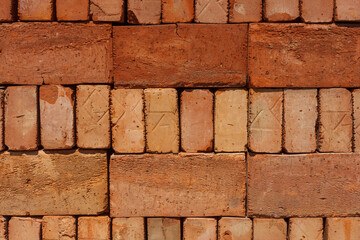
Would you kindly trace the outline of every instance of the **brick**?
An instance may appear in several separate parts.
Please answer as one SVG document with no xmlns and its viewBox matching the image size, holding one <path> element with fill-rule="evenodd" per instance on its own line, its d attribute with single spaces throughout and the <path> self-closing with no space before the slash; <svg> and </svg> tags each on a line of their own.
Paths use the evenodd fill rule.
<svg viewBox="0 0 360 240">
<path fill-rule="evenodd" d="M 83 150 L 79 151 L 71 150 L 64 150 L 60 151 L 42 151 L 26 153 L 15 153 L 6 152 L 0 155 L 0 176 L 2 180 L 0 183 L 0 215 L 34 215 L 38 216 L 49 215 L 86 215 L 97 214 L 103 212 L 107 209 L 107 157 L 105 151 L 99 151 Z"/>
<path fill-rule="evenodd" d="M 157 217 L 210 216 L 245 216 L 244 206 L 245 202 L 245 154 L 187 154 L 181 153 L 176 155 L 170 154 L 118 155 L 113 155 L 110 160 L 110 213 L 112 217 L 142 216 Z"/>
<path fill-rule="evenodd" d="M 5 91 L 5 144 L 9 150 L 36 150 L 38 147 L 38 137 L 37 96 L 38 91 L 36 86 L 14 86 L 12 87 L 8 87 Z"/>
<path fill-rule="evenodd" d="M 227 0 L 195 0 L 195 22 L 202 23 L 227 23 L 228 19 L 228 4 Z"/>
<path fill-rule="evenodd" d="M 41 145 L 46 149 L 69 149 L 73 148 L 75 144 L 74 135 L 74 92 L 71 88 L 54 85 L 45 85 L 40 87 L 39 93 L 40 109 Z"/>
<path fill-rule="evenodd" d="M 194 18 L 194 0 L 162 0 L 162 23 L 168 23 L 187 22 L 192 22 Z"/>
<path fill-rule="evenodd" d="M 313 24 L 298 24 L 294 23 L 288 24 L 250 24 L 249 37 L 249 68 L 250 86 L 254 88 L 267 88 L 271 87 L 278 88 L 314 88 L 337 87 L 360 87 L 360 66 L 357 61 L 360 55 L 360 47 L 353 47 L 358 45 L 359 28 L 340 27 L 335 25 Z"/>
<path fill-rule="evenodd" d="M 229 0 L 229 22 L 231 23 L 252 22 L 260 22 L 262 19 L 262 0 Z"/>
<path fill-rule="evenodd" d="M 348 218 L 327 218 L 326 221 L 326 233 L 325 231 L 326 240 L 335 240 L 342 239 L 351 240 L 355 240 L 360 238 L 360 218 L 350 217 Z"/>
<path fill-rule="evenodd" d="M 283 111 L 283 90 L 269 89 L 270 90 L 262 89 L 255 90 L 250 88 L 249 102 L 250 100 L 249 121 L 249 149 L 254 152 L 276 153 L 281 152 L 282 144 L 282 133 Z"/>
<path fill-rule="evenodd" d="M 18 0 L 18 11 L 19 19 L 23 21 L 49 21 L 53 20 L 53 0 Z"/>
<path fill-rule="evenodd" d="M 5 218 L 1 216 L 0 217 L 0 240 L 5 240 L 9 239 L 6 237 L 8 236 L 7 233 L 7 222 L 6 218 Z"/>
<path fill-rule="evenodd" d="M 319 103 L 320 107 L 319 122 L 319 145 L 318 150 L 321 152 L 352 152 L 352 133 L 353 129 L 352 120 L 352 98 L 351 93 L 349 90 L 341 88 L 334 88 L 330 89 L 319 89 Z"/>
<path fill-rule="evenodd" d="M 196 90 L 184 90 L 181 94 L 181 109 L 180 113 L 181 123 L 181 147 L 182 151 L 189 152 L 209 152 L 213 151 L 213 143 L 214 139 L 213 126 L 213 94 L 208 90 L 194 89 Z"/>
<path fill-rule="evenodd" d="M 95 217 L 79 217 L 78 220 L 78 239 L 81 240 L 97 239 L 98 240 L 110 240 L 110 229 L 111 219 L 107 216 L 97 216 Z"/>
<path fill-rule="evenodd" d="M 5 91 L 2 89 L 0 89 L 0 151 L 3 151 L 6 147 L 5 148 L 4 137 L 4 103 L 5 105 L 4 100 Z"/>
<path fill-rule="evenodd" d="M 12 217 L 10 221 L 9 222 L 9 240 L 40 240 L 41 238 L 41 220 L 39 219 L 34 218 L 16 217 Z"/>
<path fill-rule="evenodd" d="M 278 217 L 312 217 L 343 216 L 359 212 L 360 190 L 360 177 L 358 173 L 360 169 L 360 155 L 351 153 L 347 154 L 330 154 L 275 155 L 248 155 L 248 216 L 255 216 Z"/>
<path fill-rule="evenodd" d="M 265 3 L 264 10 L 264 17 L 266 21 L 280 22 L 283 21 L 290 21 L 294 20 L 298 18 L 300 14 L 299 11 L 299 0 L 265 0 L 264 5 Z"/>
<path fill-rule="evenodd" d="M 161 0 L 128 0 L 127 3 L 127 22 L 131 24 L 160 24 L 161 22 Z"/>
<path fill-rule="evenodd" d="M 112 223 L 112 236 L 113 240 L 120 240 L 137 239 L 141 240 L 145 239 L 145 233 L 144 218 L 138 217 L 134 217 L 130 218 L 113 218 Z"/>
<path fill-rule="evenodd" d="M 335 3 L 336 4 L 335 11 L 335 21 L 359 21 L 360 19 L 360 1 L 358 0 L 336 0 Z"/>
<path fill-rule="evenodd" d="M 57 20 L 60 21 L 85 21 L 89 20 L 89 0 L 56 0 L 56 6 Z"/>
<path fill-rule="evenodd" d="M 42 239 L 45 240 L 55 240 L 53 239 L 62 240 L 75 240 L 76 238 L 76 220 L 74 217 L 68 216 L 45 216 L 42 220 Z"/>
<path fill-rule="evenodd" d="M 101 149 L 111 148 L 110 137 L 110 116 L 109 112 L 110 106 L 110 86 L 106 85 L 78 85 L 76 92 L 76 119 L 77 141 L 77 146 L 80 148 Z"/>
<path fill-rule="evenodd" d="M 247 77 L 247 24 L 240 24 L 171 24 L 155 26 L 114 26 L 114 80 L 116 86 L 130 88 L 167 87 L 188 87 L 195 88 L 206 87 L 240 87 L 245 86 Z"/>
<path fill-rule="evenodd" d="M 144 108 L 144 93 L 142 89 L 113 89 L 111 92 L 111 111 L 112 133 L 112 146 L 115 152 L 120 153 L 143 153 L 145 148 L 145 139 Z"/>
<path fill-rule="evenodd" d="M 323 219 L 321 218 L 291 218 L 289 222 L 289 240 L 297 240 L 301 239 L 308 240 L 323 240 Z"/>
<path fill-rule="evenodd" d="M 215 240 L 217 239 L 217 233 L 216 235 L 217 226 L 217 222 L 215 219 L 211 218 L 187 218 L 184 222 L 183 239 L 186 240 L 200 239 Z"/>
<path fill-rule="evenodd" d="M 0 25 L 0 38 L 2 42 L 2 52 L 0 55 L 0 84 L 23 85 L 62 84 L 105 83 L 111 83 L 110 72 L 112 68 L 111 51 L 111 25 L 107 24 L 100 25 L 79 23 L 75 24 L 67 23 L 14 23 Z"/>
<path fill-rule="evenodd" d="M 225 90 L 220 90 L 216 91 L 215 96 L 215 152 L 233 152 L 246 151 L 247 141 L 247 125 L 248 103 L 248 93 L 246 90 L 236 89 L 227 89 Z"/>
<path fill-rule="evenodd" d="M 9 22 L 13 20 L 13 16 L 12 12 L 13 8 L 13 4 L 12 0 L 0 0 L 0 6 L 1 4 L 0 13 L 0 22 Z"/>
<path fill-rule="evenodd" d="M 254 236 L 253 240 L 286 240 L 287 238 L 287 226 L 286 222 L 282 219 L 259 219 L 255 218 L 254 221 Z"/>
<path fill-rule="evenodd" d="M 359 152 L 360 150 L 360 89 L 354 89 L 352 93 L 353 112 L 354 135 L 353 140 L 354 150 L 355 152 Z"/>
<path fill-rule="evenodd" d="M 146 129 L 146 148 L 147 152 L 166 153 L 172 152 L 176 154 L 179 150 L 179 125 L 178 102 L 177 91 L 174 89 L 147 89 L 144 91 L 145 97 L 145 107 Z"/>
<path fill-rule="evenodd" d="M 125 4 L 124 0 L 90 0 L 90 13 L 92 17 L 92 20 L 96 22 L 124 22 L 125 16 Z"/>
<path fill-rule="evenodd" d="M 316 138 L 316 125 L 318 116 L 317 105 L 317 89 L 285 89 L 284 92 L 284 148 L 287 153 L 298 153 L 315 152 L 317 147 Z"/>
<path fill-rule="evenodd" d="M 178 218 L 148 218 L 147 221 L 147 228 L 148 240 L 167 240 L 165 239 L 180 240 L 181 238 L 181 232 L 180 219 Z"/>
<path fill-rule="evenodd" d="M 218 225 L 218 239 L 221 240 L 252 240 L 252 220 L 248 218 L 224 217 L 226 218 L 220 218 Z"/>
<path fill-rule="evenodd" d="M 326 23 L 332 22 L 333 17 L 334 5 L 334 1 L 332 0 L 301 0 L 301 16 L 303 20 L 303 21 L 311 23 L 321 23 L 328 22 Z"/>
</svg>

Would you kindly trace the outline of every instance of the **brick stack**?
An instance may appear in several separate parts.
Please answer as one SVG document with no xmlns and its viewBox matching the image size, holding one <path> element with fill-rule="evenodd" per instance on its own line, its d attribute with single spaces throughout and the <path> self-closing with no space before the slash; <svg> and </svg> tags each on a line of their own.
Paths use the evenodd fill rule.
<svg viewBox="0 0 360 240">
<path fill-rule="evenodd" d="M 159 240 L 163 239 L 186 240 L 355 240 L 360 239 L 360 21 L 360 0 L 263 0 L 151 0 L 55 0 L 0 0 L 0 239 L 9 240 L 66 240 L 85 239 L 108 240 L 112 239 Z"/>
</svg>

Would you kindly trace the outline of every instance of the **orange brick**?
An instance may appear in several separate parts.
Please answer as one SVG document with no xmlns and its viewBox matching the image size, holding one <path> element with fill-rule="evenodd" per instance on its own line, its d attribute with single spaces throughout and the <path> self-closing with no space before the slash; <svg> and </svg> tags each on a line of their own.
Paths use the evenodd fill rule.
<svg viewBox="0 0 360 240">
<path fill-rule="evenodd" d="M 137 239 L 141 240 L 145 239 L 145 233 L 144 218 L 140 217 L 133 217 L 129 218 L 113 218 L 112 221 L 112 236 L 114 240 L 118 240 Z"/>
<path fill-rule="evenodd" d="M 333 17 L 334 5 L 334 1 L 332 0 L 301 0 L 301 16 L 302 18 L 305 22 L 314 23 L 332 22 Z"/>
<path fill-rule="evenodd" d="M 97 216 L 95 217 L 79 217 L 78 220 L 78 240 L 86 240 L 93 239 L 106 240 L 110 240 L 110 229 L 111 219 L 107 216 Z"/>
<path fill-rule="evenodd" d="M 258 22 L 262 20 L 262 0 L 229 0 L 229 22 L 231 23 L 252 22 Z"/>
<path fill-rule="evenodd" d="M 294 20 L 298 18 L 300 14 L 299 11 L 299 0 L 265 0 L 264 13 L 264 17 L 266 21 L 278 22 L 285 21 L 290 21 Z"/>
<path fill-rule="evenodd" d="M 51 21 L 53 18 L 53 9 L 54 5 L 53 0 L 18 0 L 18 9 L 19 19 L 23 21 Z"/>
<path fill-rule="evenodd" d="M 227 0 L 195 0 L 195 22 L 204 23 L 227 23 L 228 19 L 228 4 Z"/>
<path fill-rule="evenodd" d="M 323 219 L 321 218 L 290 218 L 289 225 L 289 240 L 297 240 L 301 239 L 308 240 L 323 240 Z"/>
<path fill-rule="evenodd" d="M 191 22 L 194 18 L 194 0 L 162 0 L 162 23 L 168 23 L 187 22 Z"/>
<path fill-rule="evenodd" d="M 110 108 L 110 86 L 106 85 L 78 85 L 76 92 L 76 119 L 77 141 L 77 146 L 81 148 L 98 149 L 105 149 L 111 147 L 110 138 L 110 116 L 109 112 Z"/>
<path fill-rule="evenodd" d="M 360 89 L 354 89 L 352 93 L 353 108 L 353 112 L 354 136 L 353 142 L 354 146 L 354 151 L 356 152 L 360 152 Z"/>
<path fill-rule="evenodd" d="M 85 21 L 89 20 L 89 0 L 56 0 L 56 6 L 57 20 L 60 21 Z"/>
<path fill-rule="evenodd" d="M 8 236 L 7 233 L 7 222 L 6 218 L 5 218 L 1 216 L 0 217 L 0 238 L 1 240 L 5 240 L 9 239 L 6 237 Z"/>
<path fill-rule="evenodd" d="M 37 103 L 38 105 L 37 95 L 38 91 L 36 86 L 10 86 L 5 91 L 5 145 L 11 150 L 36 150 L 38 147 L 38 114 Z"/>
<path fill-rule="evenodd" d="M 127 3 L 127 22 L 131 24 L 160 24 L 161 22 L 161 0 L 128 0 Z"/>
<path fill-rule="evenodd" d="M 16 217 L 12 217 L 10 221 L 9 222 L 9 240 L 40 240 L 41 238 L 41 220 L 39 219 L 34 218 Z"/>
<path fill-rule="evenodd" d="M 2 89 L 0 89 L 0 151 L 4 150 L 5 149 L 4 138 L 4 92 L 6 92 Z"/>
<path fill-rule="evenodd" d="M 178 218 L 148 218 L 147 221 L 147 228 L 148 240 L 167 240 L 165 239 L 180 240 L 181 238 L 181 220 Z"/>
<path fill-rule="evenodd" d="M 319 103 L 320 107 L 319 120 L 319 152 L 352 152 L 352 100 L 351 93 L 349 90 L 341 88 L 333 88 L 331 89 L 320 89 L 319 94 Z"/>
<path fill-rule="evenodd" d="M 0 0 L 0 22 L 9 22 L 13 20 L 13 16 L 12 12 L 13 8 L 13 1 L 11 0 Z"/>
<path fill-rule="evenodd" d="M 224 217 L 219 220 L 218 227 L 218 239 L 221 240 L 252 240 L 252 220 L 248 218 L 225 217 Z"/>
<path fill-rule="evenodd" d="M 213 149 L 213 138 L 214 140 L 213 131 L 213 94 L 208 90 L 202 90 L 199 89 L 195 90 L 184 90 L 181 94 L 181 109 L 180 113 L 181 123 L 181 149 L 186 152 L 211 152 Z"/>
<path fill-rule="evenodd" d="M 325 232 L 326 240 L 338 240 L 342 239 L 351 240 L 355 240 L 360 239 L 360 218 L 350 217 L 348 218 L 327 218 L 326 221 Z"/>
<path fill-rule="evenodd" d="M 253 240 L 286 240 L 287 238 L 287 226 L 286 222 L 282 219 L 261 219 L 255 218 L 253 223 L 254 225 L 254 233 L 253 231 L 254 236 Z"/>
<path fill-rule="evenodd" d="M 359 21 L 360 19 L 360 0 L 336 0 L 335 3 L 336 4 L 335 9 L 335 21 Z"/>
<path fill-rule="evenodd" d="M 42 240 L 53 240 L 57 239 L 62 240 L 75 240 L 76 238 L 76 220 L 74 217 L 68 216 L 45 216 L 42 220 Z"/>
<path fill-rule="evenodd" d="M 69 149 L 73 148 L 75 144 L 74 135 L 74 93 L 71 88 L 54 85 L 45 85 L 40 87 L 39 93 L 40 109 L 41 145 L 46 149 Z"/>
<path fill-rule="evenodd" d="M 216 240 L 217 238 L 217 233 L 216 235 L 217 227 L 217 223 L 216 219 L 210 218 L 187 218 L 184 222 L 183 239 L 186 240 L 202 239 L 211 240 Z"/>
<path fill-rule="evenodd" d="M 124 0 L 90 0 L 90 13 L 92 17 L 92 20 L 96 22 L 124 22 L 125 16 L 125 4 Z"/>
</svg>

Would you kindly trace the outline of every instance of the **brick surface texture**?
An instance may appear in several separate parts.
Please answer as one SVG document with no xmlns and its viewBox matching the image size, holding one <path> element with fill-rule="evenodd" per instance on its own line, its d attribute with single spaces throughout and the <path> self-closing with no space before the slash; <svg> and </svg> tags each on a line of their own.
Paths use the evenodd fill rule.
<svg viewBox="0 0 360 240">
<path fill-rule="evenodd" d="M 147 223 L 147 228 L 148 240 L 165 240 L 169 239 L 176 240 L 181 240 L 181 232 L 180 219 L 172 218 L 148 218 Z"/>
<path fill-rule="evenodd" d="M 45 240 L 52 240 L 56 239 L 63 240 L 75 240 L 76 238 L 76 220 L 74 217 L 68 216 L 45 216 L 42 220 L 42 239 Z"/>
<path fill-rule="evenodd" d="M 190 22 L 194 19 L 194 0 L 162 0 L 162 22 L 165 23 Z"/>
<path fill-rule="evenodd" d="M 7 222 L 6 218 L 5 218 L 1 216 L 0 217 L 0 239 L 3 240 L 7 240 L 7 224 L 8 226 Z"/>
<path fill-rule="evenodd" d="M 131 24 L 159 24 L 161 21 L 161 0 L 128 0 L 127 3 L 127 22 Z"/>
<path fill-rule="evenodd" d="M 20 20 L 31 21 L 48 21 L 52 20 L 53 12 L 53 1 L 51 0 L 19 0 L 18 3 L 18 11 Z"/>
<path fill-rule="evenodd" d="M 227 240 L 231 239 L 238 240 L 252 240 L 252 223 L 251 219 L 245 218 L 227 217 L 223 217 L 225 218 L 221 218 L 218 222 L 218 239 L 221 240 Z"/>
<path fill-rule="evenodd" d="M 109 217 L 107 216 L 99 216 L 95 217 L 79 217 L 78 222 L 78 239 L 81 240 L 95 239 L 104 240 L 110 240 L 110 225 L 111 221 Z"/>
<path fill-rule="evenodd" d="M 347 239 L 352 240 L 359 239 L 360 237 L 360 218 L 354 218 L 348 217 L 350 218 L 329 218 L 326 220 L 326 224 L 325 229 L 326 229 L 325 236 L 327 240 Z"/>
<path fill-rule="evenodd" d="M 291 218 L 289 222 L 289 240 L 296 240 L 300 239 L 313 240 L 323 240 L 323 219 L 321 218 Z"/>
<path fill-rule="evenodd" d="M 216 228 L 216 219 L 212 218 L 189 218 L 184 221 L 183 231 L 184 233 L 183 238 L 184 240 L 199 239 L 215 240 L 217 239 Z"/>
<path fill-rule="evenodd" d="M 252 22 L 258 22 L 262 20 L 262 0 L 229 0 L 229 22 L 231 23 Z"/>
<path fill-rule="evenodd" d="M 56 7 L 57 19 L 60 21 L 84 21 L 89 20 L 89 0 L 56 0 Z"/>
<path fill-rule="evenodd" d="M 112 236 L 113 240 L 118 240 L 137 239 L 145 239 L 145 229 L 144 218 L 138 217 L 133 217 L 131 218 L 113 218 L 112 221 Z"/>
<path fill-rule="evenodd" d="M 287 238 L 286 233 L 287 235 L 287 227 L 286 222 L 282 219 L 263 219 L 259 218 L 261 219 L 254 219 L 253 235 L 253 239 L 256 240 L 286 240 Z"/>
<path fill-rule="evenodd" d="M 295 20 L 295 19 L 299 17 L 299 1 L 297 0 L 265 0 L 264 3 L 265 4 L 264 9 L 264 16 L 265 20 L 274 22 L 289 21 Z"/>
<path fill-rule="evenodd" d="M 301 11 L 302 9 L 301 15 L 302 19 L 306 22 L 313 23 L 327 23 L 332 21 L 333 17 L 334 5 L 334 1 L 330 0 L 302 0 L 301 3 Z"/>
<path fill-rule="evenodd" d="M 227 23 L 228 17 L 228 2 L 225 0 L 195 0 L 195 22 L 202 23 Z"/>
<path fill-rule="evenodd" d="M 12 20 L 13 18 L 12 11 L 13 5 L 12 0 L 0 0 L 0 6 L 1 4 L 0 11 L 0 22 L 8 22 Z"/>
<path fill-rule="evenodd" d="M 9 221 L 9 230 L 8 228 L 9 236 L 9 240 L 40 240 L 41 238 L 41 220 L 36 218 L 14 217 Z"/>
<path fill-rule="evenodd" d="M 92 17 L 92 20 L 98 22 L 124 22 L 125 16 L 125 1 L 121 0 L 90 0 L 90 13 Z"/>
<path fill-rule="evenodd" d="M 353 124 L 354 130 L 354 143 L 353 141 L 354 146 L 354 150 L 355 152 L 359 152 L 360 150 L 360 89 L 356 89 L 352 92 L 353 110 L 353 116 L 354 120 Z"/>
<path fill-rule="evenodd" d="M 335 11 L 335 20 L 338 21 L 360 21 L 360 1 L 358 0 L 336 0 L 335 3 L 336 4 Z"/>
</svg>

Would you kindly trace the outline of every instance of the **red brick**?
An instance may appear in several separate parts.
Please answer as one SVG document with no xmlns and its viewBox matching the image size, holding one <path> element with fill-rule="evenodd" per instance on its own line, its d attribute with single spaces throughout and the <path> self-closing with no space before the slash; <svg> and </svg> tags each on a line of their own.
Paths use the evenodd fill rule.
<svg viewBox="0 0 360 240">
<path fill-rule="evenodd" d="M 113 155 L 110 160 L 110 212 L 112 217 L 143 216 L 177 217 L 188 216 L 245 216 L 245 211 L 244 207 L 245 201 L 245 154 L 156 154 L 146 154 L 144 155 Z"/>
<path fill-rule="evenodd" d="M 248 212 L 249 216 L 285 217 L 312 217 L 343 216 L 359 212 L 360 190 L 360 154 L 314 154 L 292 155 L 248 155 Z"/>
<path fill-rule="evenodd" d="M 338 240 L 342 239 L 351 240 L 355 240 L 360 239 L 360 218 L 350 217 L 348 218 L 327 218 L 326 220 L 326 224 L 325 228 L 326 230 L 325 234 L 326 240 Z"/>
<path fill-rule="evenodd" d="M 41 145 L 46 149 L 69 149 L 73 148 L 75 144 L 74 139 L 74 92 L 71 88 L 54 85 L 45 85 L 40 87 L 39 95 L 40 109 Z"/>
<path fill-rule="evenodd" d="M 303 20 L 303 21 L 311 23 L 330 22 L 332 22 L 334 9 L 334 1 L 332 0 L 301 0 L 301 16 Z"/>
<path fill-rule="evenodd" d="M 92 239 L 105 240 L 110 240 L 110 229 L 111 219 L 107 216 L 98 216 L 96 217 L 79 217 L 78 220 L 78 240 L 88 240 Z"/>
<path fill-rule="evenodd" d="M 357 61 L 360 55 L 360 49 L 358 37 L 360 33 L 360 28 L 355 28 L 341 27 L 333 25 L 299 24 L 293 23 L 291 24 L 251 24 L 249 32 L 249 69 L 250 85 L 255 88 L 279 87 L 283 87 L 287 88 L 292 87 L 311 88 L 332 87 L 360 87 L 360 66 Z"/>
<path fill-rule="evenodd" d="M 7 237 L 7 222 L 6 218 L 5 218 L 1 216 L 0 217 L 0 238 L 1 240 L 5 240 L 9 239 Z"/>
<path fill-rule="evenodd" d="M 231 23 L 252 22 L 260 22 L 262 19 L 262 0 L 229 0 L 229 22 Z"/>
<path fill-rule="evenodd" d="M 323 240 L 323 219 L 321 218 L 291 218 L 289 222 L 289 240 L 297 240 L 301 239 L 308 240 Z"/>
<path fill-rule="evenodd" d="M 183 239 L 186 240 L 192 240 L 196 239 L 201 240 L 201 239 L 212 240 L 216 240 L 217 238 L 217 233 L 216 235 L 217 227 L 217 223 L 216 219 L 210 218 L 187 218 L 184 222 Z"/>
<path fill-rule="evenodd" d="M 36 86 L 14 86 L 12 87 L 8 87 L 5 91 L 5 145 L 11 150 L 36 150 L 38 147 L 38 114 L 37 103 L 38 105 L 37 95 L 38 91 Z"/>
<path fill-rule="evenodd" d="M 226 0 L 195 0 L 195 22 L 204 23 L 227 23 L 228 19 L 228 1 Z"/>
<path fill-rule="evenodd" d="M 224 217 L 219 220 L 218 227 L 218 239 L 221 240 L 252 240 L 252 220 L 248 218 L 225 217 Z"/>
<path fill-rule="evenodd" d="M 34 215 L 38 216 L 47 215 L 89 215 L 104 212 L 107 208 L 107 161 L 106 152 L 102 151 L 97 151 L 81 150 L 81 152 L 72 150 L 64 150 L 60 151 L 42 151 L 26 153 L 15 153 L 6 152 L 0 155 L 0 176 L 2 180 L 0 183 L 0 214 L 5 215 Z"/>
<path fill-rule="evenodd" d="M 2 89 L 0 89 L 0 151 L 3 151 L 5 149 L 4 136 L 4 95 L 5 91 Z"/>
<path fill-rule="evenodd" d="M 77 141 L 77 145 L 79 148 L 98 149 L 105 149 L 111 147 L 110 138 L 110 116 L 109 112 L 110 108 L 110 86 L 106 85 L 78 85 L 76 92 L 76 121 Z"/>
<path fill-rule="evenodd" d="M 184 90 L 181 95 L 181 109 L 180 113 L 181 123 L 181 149 L 186 152 L 209 152 L 213 151 L 213 143 L 214 139 L 213 128 L 213 94 L 208 90 L 202 90 L 199 89 L 195 90 Z"/>
<path fill-rule="evenodd" d="M 99 25 L 87 24 L 31 23 L 14 23 L 0 25 L 1 52 L 0 57 L 0 84 L 10 84 L 21 85 L 28 84 L 32 85 L 51 84 L 107 83 L 111 83 L 110 70 L 112 69 L 111 50 L 111 25 L 105 24 Z"/>
<path fill-rule="evenodd" d="M 191 22 L 194 18 L 194 0 L 162 0 L 162 23 L 168 23 L 187 22 Z"/>
<path fill-rule="evenodd" d="M 57 20 L 60 21 L 85 21 L 89 20 L 89 0 L 56 0 L 56 6 Z"/>
<path fill-rule="evenodd" d="M 127 22 L 131 24 L 160 24 L 161 22 L 161 0 L 128 0 L 127 3 Z"/>
<path fill-rule="evenodd" d="M 76 238 L 76 220 L 74 217 L 68 216 L 45 216 L 42 220 L 42 239 L 45 240 L 53 240 L 57 239 L 62 240 L 75 240 Z"/>
<path fill-rule="evenodd" d="M 254 221 L 254 228 L 253 232 L 254 236 L 253 240 L 286 240 L 287 238 L 287 226 L 286 222 L 282 219 L 259 219 L 255 218 Z"/>
<path fill-rule="evenodd" d="M 9 240 L 40 240 L 41 238 L 41 220 L 39 219 L 34 218 L 16 217 L 12 217 L 10 221 L 9 222 Z"/>
<path fill-rule="evenodd" d="M 9 22 L 13 20 L 13 16 L 12 12 L 13 6 L 13 1 L 11 0 L 0 0 L 0 7 L 1 5 L 0 12 L 0 22 Z"/>
<path fill-rule="evenodd" d="M 145 231 L 144 218 L 138 217 L 133 217 L 129 218 L 113 218 L 112 221 L 112 234 L 113 240 L 118 240 L 137 239 L 141 240 L 145 239 Z"/>
<path fill-rule="evenodd" d="M 147 235 L 148 235 L 147 239 L 150 240 L 167 240 L 165 239 L 180 240 L 181 238 L 181 220 L 178 218 L 148 218 L 147 221 Z"/>
<path fill-rule="evenodd" d="M 353 120 L 354 134 L 353 141 L 354 151 L 356 152 L 360 152 L 360 89 L 354 89 L 352 93 L 353 112 Z"/>
<path fill-rule="evenodd" d="M 360 21 L 360 1 L 358 0 L 336 0 L 335 3 L 336 4 L 335 11 L 335 21 Z"/>
<path fill-rule="evenodd" d="M 125 4 L 124 0 L 90 0 L 90 13 L 92 17 L 92 20 L 98 22 L 124 22 L 125 16 Z"/>
<path fill-rule="evenodd" d="M 238 87 L 246 85 L 247 71 L 247 25 L 243 24 L 215 24 L 211 25 L 195 24 L 180 24 L 176 25 L 144 26 L 114 26 L 114 73 L 115 85 L 123 87 L 134 88 L 159 87 L 232 87 Z"/>
<path fill-rule="evenodd" d="M 50 21 L 52 20 L 53 12 L 53 0 L 18 0 L 18 9 L 19 19 L 23 21 Z"/>
<path fill-rule="evenodd" d="M 280 22 L 283 21 L 290 21 L 294 20 L 299 17 L 300 13 L 299 12 L 299 0 L 265 0 L 264 3 L 265 4 L 264 9 L 264 17 L 266 21 Z"/>
</svg>

